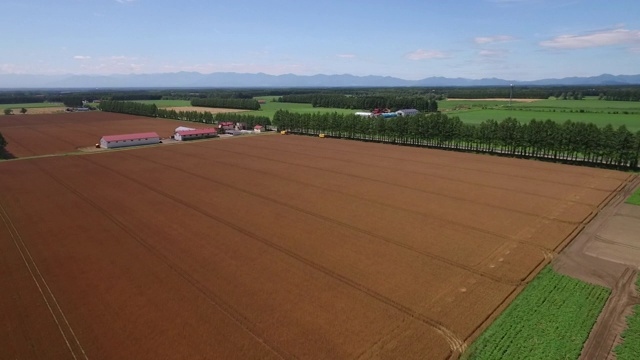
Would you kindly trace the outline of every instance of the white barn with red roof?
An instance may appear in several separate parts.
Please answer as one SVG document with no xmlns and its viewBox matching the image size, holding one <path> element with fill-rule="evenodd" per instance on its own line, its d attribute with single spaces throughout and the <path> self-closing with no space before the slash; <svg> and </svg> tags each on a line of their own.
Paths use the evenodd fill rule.
<svg viewBox="0 0 640 360">
<path fill-rule="evenodd" d="M 202 129 L 184 130 L 176 131 L 174 135 L 174 139 L 178 141 L 182 141 L 195 139 L 208 138 L 217 136 L 217 129 L 213 128 L 205 128 L 207 129 Z"/>
<path fill-rule="evenodd" d="M 145 133 L 140 133 L 103 136 L 100 140 L 100 148 L 114 148 L 134 146 L 160 143 L 160 138 L 158 134 L 154 132 L 149 132 Z"/>
</svg>

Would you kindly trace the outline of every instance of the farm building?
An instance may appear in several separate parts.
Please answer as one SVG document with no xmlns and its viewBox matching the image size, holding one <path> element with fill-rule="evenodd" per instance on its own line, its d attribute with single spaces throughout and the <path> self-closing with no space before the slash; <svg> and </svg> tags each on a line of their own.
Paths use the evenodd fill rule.
<svg viewBox="0 0 640 360">
<path fill-rule="evenodd" d="M 180 141 L 191 140 L 195 139 L 208 138 L 217 136 L 217 129 L 213 128 L 208 128 L 206 129 L 198 129 L 186 130 L 176 131 L 174 138 L 175 140 Z"/>
<path fill-rule="evenodd" d="M 356 116 L 371 117 L 372 115 L 372 113 L 370 112 L 356 112 L 355 114 Z"/>
<path fill-rule="evenodd" d="M 218 128 L 222 130 L 234 130 L 235 126 L 236 125 L 232 122 L 221 122 L 218 124 Z"/>
<path fill-rule="evenodd" d="M 160 143 L 160 138 L 158 134 L 154 132 L 150 132 L 146 133 L 140 133 L 103 136 L 100 140 L 100 148 L 113 148 L 134 146 Z"/>
<path fill-rule="evenodd" d="M 397 110 L 396 113 L 399 116 L 411 116 L 415 115 L 419 113 L 419 111 L 415 109 L 399 109 L 401 110 Z"/>
<path fill-rule="evenodd" d="M 264 132 L 267 130 L 261 125 L 256 125 L 254 128 L 254 132 L 259 133 Z"/>
<path fill-rule="evenodd" d="M 258 101 L 259 104 L 266 104 L 266 100 L 260 99 Z"/>
<path fill-rule="evenodd" d="M 187 127 L 181 126 L 180 126 L 175 129 L 174 133 L 176 133 L 180 131 L 184 131 L 197 130 L 194 128 Z"/>
</svg>

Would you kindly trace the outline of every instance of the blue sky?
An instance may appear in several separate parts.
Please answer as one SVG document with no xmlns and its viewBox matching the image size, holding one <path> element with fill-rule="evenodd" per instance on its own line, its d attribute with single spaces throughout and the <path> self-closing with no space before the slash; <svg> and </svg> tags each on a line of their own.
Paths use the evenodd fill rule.
<svg viewBox="0 0 640 360">
<path fill-rule="evenodd" d="M 289 0 L 254 1 L 250 0 L 3 0 L 0 28 L 0 74 L 116 74 L 194 71 L 203 73 L 224 72 L 313 75 L 326 74 L 381 75 L 415 80 L 433 76 L 522 80 L 608 74 L 640 74 L 640 0 L 467 0 L 447 1 L 327 0 L 323 1 Z"/>
</svg>

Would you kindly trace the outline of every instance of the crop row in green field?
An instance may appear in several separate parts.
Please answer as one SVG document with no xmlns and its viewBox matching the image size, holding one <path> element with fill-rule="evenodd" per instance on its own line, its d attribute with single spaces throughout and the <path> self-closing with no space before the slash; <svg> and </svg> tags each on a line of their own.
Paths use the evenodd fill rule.
<svg viewBox="0 0 640 360">
<path fill-rule="evenodd" d="M 588 336 L 610 293 L 609 289 L 593 285 L 556 273 L 548 266 L 540 272 L 537 276 L 495 321 L 470 347 L 463 355 L 464 359 L 577 359 Z"/>
<path fill-rule="evenodd" d="M 615 352 L 617 360 L 636 360 L 640 359 L 640 304 L 633 307 L 633 314 L 627 318 L 627 328 L 621 335 L 623 342 L 615 348 L 614 352 Z M 636 283 L 636 287 L 637 293 L 640 293 L 640 275 L 638 275 Z"/>
</svg>

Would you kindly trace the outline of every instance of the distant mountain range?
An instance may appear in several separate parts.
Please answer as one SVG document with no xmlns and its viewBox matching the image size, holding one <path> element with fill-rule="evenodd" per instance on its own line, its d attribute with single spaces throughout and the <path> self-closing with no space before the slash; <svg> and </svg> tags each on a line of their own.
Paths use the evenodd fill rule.
<svg viewBox="0 0 640 360">
<path fill-rule="evenodd" d="M 590 77 L 569 77 L 557 79 L 544 79 L 532 81 L 507 80 L 495 78 L 473 79 L 460 78 L 430 77 L 419 80 L 407 80 L 386 76 L 322 75 L 307 76 L 290 74 L 279 75 L 236 73 L 223 72 L 207 74 L 192 72 L 179 72 L 173 73 L 110 75 L 42 75 L 0 74 L 0 89 L 33 88 L 193 88 L 287 88 L 356 87 L 453 87 L 530 85 L 534 86 L 587 85 L 640 85 L 640 75 L 614 75 L 606 74 Z"/>
</svg>

